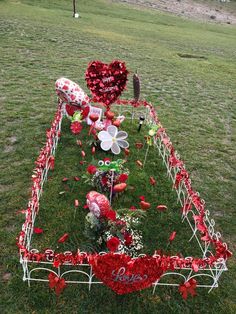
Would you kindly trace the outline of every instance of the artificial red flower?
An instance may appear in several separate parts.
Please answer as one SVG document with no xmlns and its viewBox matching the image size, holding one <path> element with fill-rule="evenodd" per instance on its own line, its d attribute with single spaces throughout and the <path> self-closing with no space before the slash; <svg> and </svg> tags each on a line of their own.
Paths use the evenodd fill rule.
<svg viewBox="0 0 236 314">
<path fill-rule="evenodd" d="M 139 196 L 140 201 L 145 201 L 145 196 Z"/>
<path fill-rule="evenodd" d="M 59 238 L 57 242 L 59 243 L 63 243 L 68 239 L 69 235 L 70 234 L 66 233 L 64 235 Z"/>
<path fill-rule="evenodd" d="M 132 206 L 128 209 L 133 210 L 131 211 L 138 209 L 134 206 Z"/>
<path fill-rule="evenodd" d="M 48 274 L 49 286 L 51 289 L 55 289 L 55 291 L 56 295 L 60 295 L 61 292 L 65 289 L 66 285 L 65 279 L 63 278 L 58 277 L 57 275 L 51 272 L 50 272 L 49 276 Z"/>
<path fill-rule="evenodd" d="M 43 233 L 43 229 L 41 228 L 34 227 L 34 233 L 37 234 L 42 234 Z"/>
<path fill-rule="evenodd" d="M 128 178 L 128 175 L 125 173 L 124 173 L 120 175 L 118 179 L 119 182 L 122 183 L 126 182 Z"/>
<path fill-rule="evenodd" d="M 116 219 L 116 212 L 113 210 L 109 210 L 105 212 L 104 216 L 109 220 L 115 221 Z"/>
<path fill-rule="evenodd" d="M 53 267 L 58 268 L 61 264 L 62 263 L 58 260 L 54 260 L 53 265 Z"/>
<path fill-rule="evenodd" d="M 117 250 L 119 246 L 120 242 L 120 241 L 117 237 L 113 237 L 109 239 L 106 243 L 108 249 L 112 252 L 118 251 Z"/>
<path fill-rule="evenodd" d="M 89 165 L 87 168 L 87 172 L 90 174 L 95 174 L 97 170 L 96 166 L 92 165 Z"/>
<path fill-rule="evenodd" d="M 74 179 L 75 181 L 79 181 L 81 179 L 79 177 L 75 176 Z"/>
<path fill-rule="evenodd" d="M 125 245 L 128 246 L 130 246 L 132 244 L 133 240 L 132 235 L 126 232 L 124 236 Z"/>
<path fill-rule="evenodd" d="M 67 182 L 69 179 L 66 177 L 65 176 L 62 180 L 62 182 Z"/>
<path fill-rule="evenodd" d="M 116 221 L 116 225 L 119 226 L 126 226 L 126 222 L 123 220 L 119 219 L 117 220 Z"/>
<path fill-rule="evenodd" d="M 169 239 L 170 243 L 171 242 L 175 239 L 176 235 L 176 231 L 173 231 L 170 236 Z"/>
<path fill-rule="evenodd" d="M 187 281 L 183 284 L 179 286 L 179 291 L 181 294 L 183 298 L 184 299 L 186 300 L 188 296 L 189 293 L 190 295 L 191 293 L 192 297 L 196 296 L 196 290 L 195 292 L 196 288 L 197 282 L 196 280 L 192 278 L 193 279 L 191 279 Z"/>
<path fill-rule="evenodd" d="M 70 128 L 72 132 L 72 133 L 76 135 L 80 133 L 82 130 L 82 126 L 80 122 L 76 121 L 72 123 L 71 124 Z"/>
<path fill-rule="evenodd" d="M 81 154 L 81 155 L 83 159 L 86 155 L 86 154 L 82 149 Z"/>
<path fill-rule="evenodd" d="M 102 185 L 106 185 L 108 181 L 108 179 L 105 175 L 104 177 L 102 177 L 101 181 Z"/>
</svg>

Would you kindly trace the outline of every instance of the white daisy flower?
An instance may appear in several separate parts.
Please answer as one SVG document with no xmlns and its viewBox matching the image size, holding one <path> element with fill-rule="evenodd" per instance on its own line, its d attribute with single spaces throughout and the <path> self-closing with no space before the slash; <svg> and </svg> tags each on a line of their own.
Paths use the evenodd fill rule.
<svg viewBox="0 0 236 314">
<path fill-rule="evenodd" d="M 127 148 L 129 147 L 129 143 L 125 140 L 128 136 L 127 132 L 123 131 L 118 131 L 117 127 L 113 125 L 109 125 L 111 126 L 108 126 L 107 131 L 103 131 L 99 132 L 98 137 L 98 138 L 101 142 L 100 147 L 105 151 L 107 151 L 111 149 L 112 153 L 116 154 L 117 155 L 119 154 L 121 150 L 120 147 L 123 148 Z"/>
</svg>

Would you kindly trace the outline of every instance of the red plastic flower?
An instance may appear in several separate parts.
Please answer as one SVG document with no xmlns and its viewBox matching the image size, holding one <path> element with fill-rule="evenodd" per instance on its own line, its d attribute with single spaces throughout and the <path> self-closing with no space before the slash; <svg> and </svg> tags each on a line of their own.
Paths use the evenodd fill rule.
<svg viewBox="0 0 236 314">
<path fill-rule="evenodd" d="M 72 133 L 76 135 L 77 134 L 79 134 L 82 130 L 82 126 L 80 122 L 76 121 L 72 123 L 71 124 L 70 128 L 72 132 Z"/>
<path fill-rule="evenodd" d="M 89 165 L 87 168 L 87 172 L 90 174 L 95 174 L 97 170 L 96 166 L 92 165 Z"/>
<path fill-rule="evenodd" d="M 145 201 L 145 196 L 139 196 L 140 201 Z"/>
<path fill-rule="evenodd" d="M 119 182 L 122 183 L 126 182 L 128 178 L 128 175 L 124 173 L 120 175 L 118 179 Z"/>
<path fill-rule="evenodd" d="M 118 251 L 117 250 L 120 243 L 120 241 L 117 237 L 113 237 L 109 239 L 106 244 L 108 249 L 112 252 Z"/>
<path fill-rule="evenodd" d="M 133 240 L 132 235 L 128 233 L 125 233 L 124 237 L 125 243 L 126 246 L 130 246 L 132 244 Z"/>
<path fill-rule="evenodd" d="M 131 206 L 129 209 L 133 211 L 137 209 L 135 206 Z"/>
<path fill-rule="evenodd" d="M 101 181 L 102 185 L 106 185 L 108 181 L 108 178 L 104 176 L 105 177 L 102 177 Z"/>
<path fill-rule="evenodd" d="M 104 213 L 106 214 L 104 216 L 109 220 L 115 221 L 116 219 L 116 212 L 114 210 L 110 210 Z"/>
</svg>

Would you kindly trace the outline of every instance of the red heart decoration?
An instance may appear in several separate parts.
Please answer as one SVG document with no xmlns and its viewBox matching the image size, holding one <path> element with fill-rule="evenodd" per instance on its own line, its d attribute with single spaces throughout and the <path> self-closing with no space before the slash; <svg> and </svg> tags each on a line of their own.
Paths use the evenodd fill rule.
<svg viewBox="0 0 236 314">
<path fill-rule="evenodd" d="M 163 268 L 159 265 L 158 261 L 154 257 L 146 256 L 135 258 L 131 258 L 130 256 L 123 254 L 117 254 L 109 253 L 104 255 L 98 255 L 94 257 L 90 258 L 89 262 L 93 269 L 94 274 L 106 285 L 118 294 L 125 294 L 144 289 L 149 287 L 155 282 L 159 279 L 164 272 Z"/>
<path fill-rule="evenodd" d="M 91 92 L 93 96 L 93 101 L 102 103 L 109 108 L 109 105 L 115 102 L 119 96 L 120 96 L 126 85 L 128 72 L 125 63 L 118 60 L 115 60 L 109 64 L 106 64 L 100 61 L 94 61 L 89 64 L 85 76 L 87 83 L 87 85 Z"/>
</svg>

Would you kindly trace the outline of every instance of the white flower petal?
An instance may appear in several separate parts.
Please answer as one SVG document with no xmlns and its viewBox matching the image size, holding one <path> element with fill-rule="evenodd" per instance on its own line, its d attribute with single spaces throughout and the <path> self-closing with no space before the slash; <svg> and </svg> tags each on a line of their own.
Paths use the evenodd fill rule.
<svg viewBox="0 0 236 314">
<path fill-rule="evenodd" d="M 116 137 L 117 140 L 121 140 L 127 138 L 128 136 L 127 132 L 123 131 L 119 131 L 116 136 Z"/>
<path fill-rule="evenodd" d="M 118 145 L 122 148 L 128 148 L 129 147 L 129 143 L 127 141 L 123 140 L 117 140 Z"/>
<path fill-rule="evenodd" d="M 112 148 L 113 142 L 110 140 L 106 141 L 102 141 L 100 145 L 101 147 L 104 151 L 107 151 Z"/>
<path fill-rule="evenodd" d="M 112 139 L 112 136 L 106 131 L 102 131 L 98 133 L 98 139 L 101 141 L 107 141 Z"/>
<path fill-rule="evenodd" d="M 121 151 L 119 145 L 118 146 L 117 142 L 114 142 L 111 147 L 111 150 L 114 154 L 118 155 L 120 152 Z"/>
<path fill-rule="evenodd" d="M 115 137 L 116 137 L 118 130 L 116 126 L 112 125 L 110 125 L 109 127 L 108 125 L 107 131 L 110 135 L 110 136 L 114 138 Z"/>
</svg>

